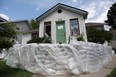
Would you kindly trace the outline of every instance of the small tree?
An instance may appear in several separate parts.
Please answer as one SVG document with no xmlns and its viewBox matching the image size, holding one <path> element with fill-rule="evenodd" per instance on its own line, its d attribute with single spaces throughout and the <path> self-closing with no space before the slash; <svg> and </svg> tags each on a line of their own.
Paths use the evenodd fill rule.
<svg viewBox="0 0 116 77">
<path fill-rule="evenodd" d="M 110 27 L 111 25 L 112 29 L 116 29 L 116 3 L 114 3 L 110 8 L 108 11 L 107 16 L 107 20 L 105 22 L 109 24 Z"/>
<path fill-rule="evenodd" d="M 39 28 L 39 25 L 36 20 L 32 19 L 31 21 L 30 19 L 30 25 L 31 25 L 33 29 L 38 28 Z"/>
<path fill-rule="evenodd" d="M 0 49 L 6 48 L 10 48 L 13 44 L 12 40 L 11 42 L 10 40 L 16 36 L 17 32 L 16 30 L 15 32 L 14 26 L 15 28 L 15 24 L 11 23 L 0 23 Z"/>
<path fill-rule="evenodd" d="M 96 28 L 89 27 L 87 30 L 87 37 L 89 42 L 101 43 L 102 44 L 106 41 L 110 42 L 112 40 L 113 36 L 113 34 L 107 31 L 95 29 Z"/>
</svg>

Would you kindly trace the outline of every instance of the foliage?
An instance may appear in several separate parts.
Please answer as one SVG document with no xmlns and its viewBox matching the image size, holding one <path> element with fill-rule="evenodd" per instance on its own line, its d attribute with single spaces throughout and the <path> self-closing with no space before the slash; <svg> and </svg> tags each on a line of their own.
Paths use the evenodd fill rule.
<svg viewBox="0 0 116 77">
<path fill-rule="evenodd" d="M 81 34 L 81 35 L 77 37 L 77 41 L 84 41 L 83 36 L 83 34 Z"/>
<path fill-rule="evenodd" d="M 11 39 L 7 38 L 0 38 L 0 49 L 7 48 L 7 49 L 9 48 L 14 44 L 10 41 L 9 40 Z"/>
<path fill-rule="evenodd" d="M 0 60 L 0 77 L 32 77 L 32 73 L 22 70 L 11 68 L 6 65 L 5 61 Z"/>
<path fill-rule="evenodd" d="M 116 68 L 114 68 L 114 70 L 108 75 L 106 76 L 109 77 L 116 77 Z"/>
<path fill-rule="evenodd" d="M 90 27 L 90 28 L 87 29 L 87 35 L 88 41 L 97 43 L 101 43 L 102 44 L 106 41 L 110 42 L 112 40 L 113 36 L 113 34 L 107 31 L 95 29 L 95 28 Z"/>
<path fill-rule="evenodd" d="M 36 20 L 32 19 L 31 21 L 30 19 L 30 25 L 31 25 L 33 29 L 38 28 L 39 28 L 38 24 Z"/>
<path fill-rule="evenodd" d="M 16 25 L 12 23 L 0 23 L 0 37 L 6 37 L 10 38 L 14 37 L 17 33 L 14 28 Z"/>
<path fill-rule="evenodd" d="M 39 37 L 35 38 L 32 39 L 27 42 L 28 43 L 52 43 L 51 38 L 46 36 L 40 38 Z"/>
<path fill-rule="evenodd" d="M 11 47 L 13 44 L 10 40 L 11 39 L 16 36 L 16 34 L 19 32 L 15 31 L 14 26 L 15 28 L 15 24 L 11 23 L 0 23 L 0 49 L 7 48 Z"/>
<path fill-rule="evenodd" d="M 110 8 L 108 11 L 107 15 L 107 19 L 106 22 L 113 28 L 111 29 L 116 29 L 116 3 L 114 3 Z"/>
</svg>

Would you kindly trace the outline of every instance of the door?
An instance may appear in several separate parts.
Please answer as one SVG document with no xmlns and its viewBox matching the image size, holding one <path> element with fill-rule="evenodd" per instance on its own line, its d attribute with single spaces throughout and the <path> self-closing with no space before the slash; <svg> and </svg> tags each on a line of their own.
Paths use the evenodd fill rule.
<svg viewBox="0 0 116 77">
<path fill-rule="evenodd" d="M 45 34 L 46 34 L 51 37 L 51 22 L 46 22 L 44 23 L 45 29 Z"/>
<path fill-rule="evenodd" d="M 59 43 L 66 43 L 66 37 L 65 26 L 65 22 L 63 21 L 61 22 L 56 22 L 56 42 Z"/>
</svg>

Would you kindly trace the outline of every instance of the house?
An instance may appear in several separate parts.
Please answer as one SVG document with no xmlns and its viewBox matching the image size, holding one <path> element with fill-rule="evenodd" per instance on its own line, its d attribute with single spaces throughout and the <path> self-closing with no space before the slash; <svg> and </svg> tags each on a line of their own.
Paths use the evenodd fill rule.
<svg viewBox="0 0 116 77">
<path fill-rule="evenodd" d="M 29 41 L 31 38 L 31 34 L 33 34 L 29 31 L 32 29 L 28 21 L 29 20 L 25 20 L 11 21 L 7 19 L 9 19 L 8 16 L 7 16 L 3 14 L 1 15 L 0 13 L 0 23 L 12 23 L 16 25 L 15 29 L 21 33 L 19 34 L 11 40 L 15 42 L 17 41 L 19 44 L 26 44 L 28 40 Z"/>
<path fill-rule="evenodd" d="M 30 31 L 32 28 L 29 23 L 28 20 L 19 20 L 17 21 L 10 21 L 15 24 L 16 24 L 16 25 L 15 29 L 20 32 L 15 38 L 14 37 L 15 41 L 16 41 L 20 44 L 26 44 L 28 40 L 29 41 L 31 38 L 31 32 Z"/>
<path fill-rule="evenodd" d="M 0 22 L 7 22 L 9 21 L 0 16 Z"/>
<path fill-rule="evenodd" d="M 31 39 L 36 38 L 38 38 L 39 34 L 39 29 L 37 28 L 33 29 L 32 29 L 26 32 L 27 33 L 31 33 Z"/>
<path fill-rule="evenodd" d="M 85 23 L 86 27 L 86 28 L 93 27 L 99 30 L 104 30 L 109 31 L 110 29 L 110 25 L 109 27 L 107 23 L 101 23 L 91 22 L 87 22 L 89 23 Z"/>
<path fill-rule="evenodd" d="M 51 37 L 53 42 L 56 43 L 67 43 L 69 42 L 69 38 L 73 37 L 77 38 L 76 37 L 81 35 L 82 33 L 83 35 L 83 37 L 86 42 L 87 40 L 86 32 L 85 23 L 85 19 L 87 18 L 88 12 L 74 7 L 59 3 L 58 4 L 54 6 L 50 9 L 41 15 L 37 18 L 35 19 L 40 23 L 39 30 L 39 37 L 42 37 L 46 35 L 46 34 Z"/>
</svg>

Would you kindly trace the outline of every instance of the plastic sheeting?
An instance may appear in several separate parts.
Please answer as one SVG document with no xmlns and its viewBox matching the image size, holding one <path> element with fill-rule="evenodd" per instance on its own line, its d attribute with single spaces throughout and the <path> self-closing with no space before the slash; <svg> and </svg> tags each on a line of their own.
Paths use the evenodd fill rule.
<svg viewBox="0 0 116 77">
<path fill-rule="evenodd" d="M 4 59 L 6 57 L 7 53 L 6 49 L 2 49 L 4 50 L 0 51 L 0 59 Z"/>
<path fill-rule="evenodd" d="M 27 70 L 33 73 L 37 73 L 45 75 L 61 75 L 67 73 L 78 74 L 86 72 L 88 72 L 90 73 L 98 71 L 103 65 L 109 62 L 112 58 L 113 52 L 111 47 L 99 44 L 93 43 L 81 42 L 77 42 L 73 41 L 69 44 L 34 44 L 36 43 L 32 44 L 20 45 L 16 45 L 12 48 L 10 48 L 9 52 L 6 58 L 6 64 L 14 68 L 19 68 Z"/>
</svg>

